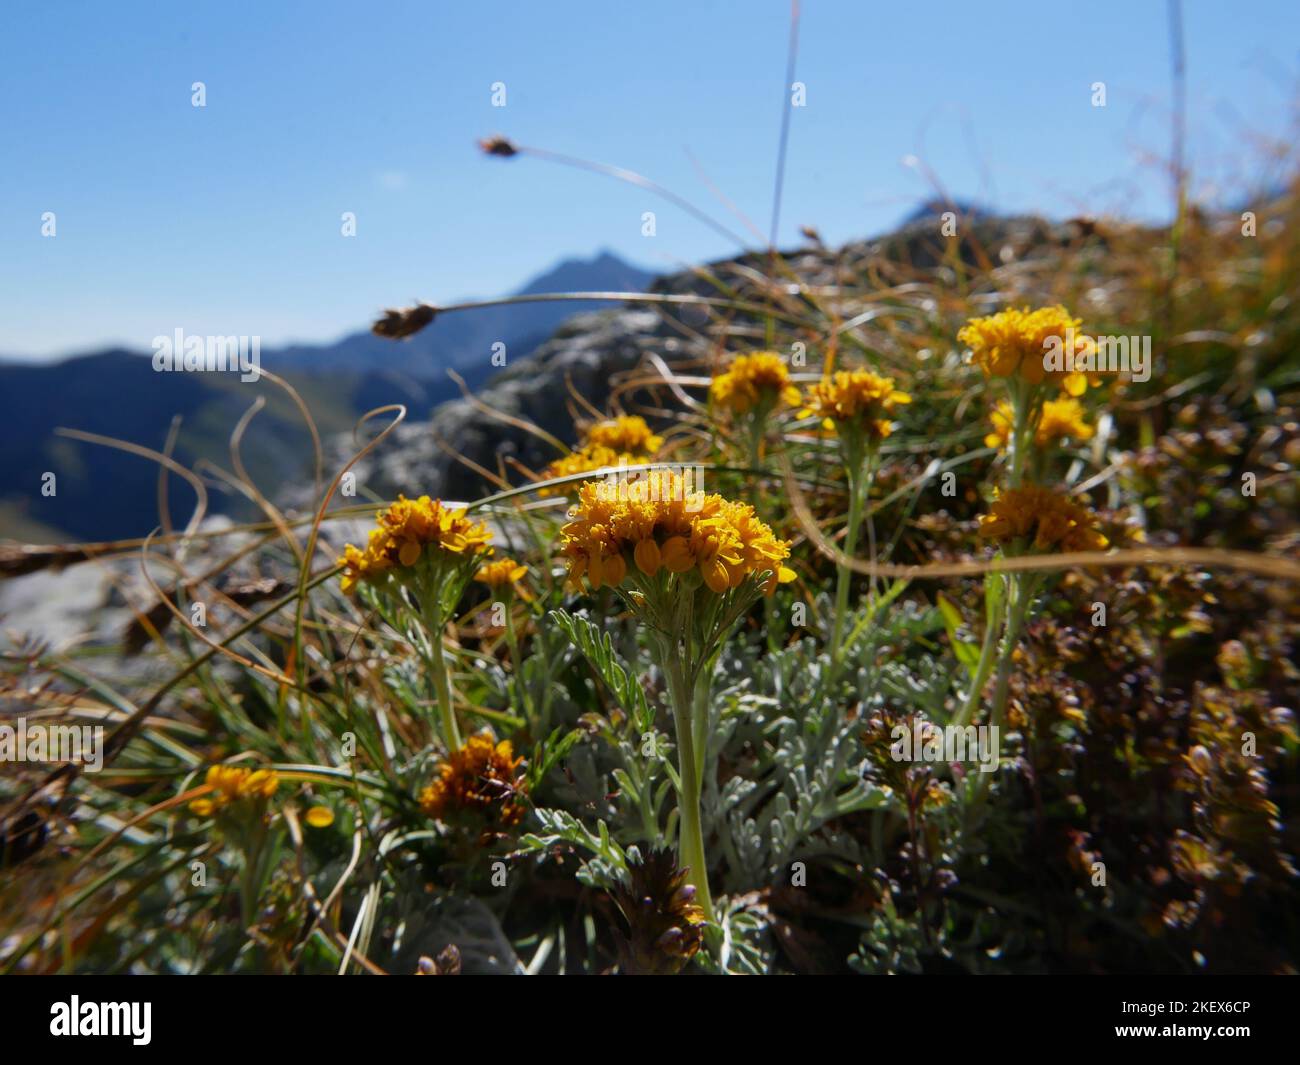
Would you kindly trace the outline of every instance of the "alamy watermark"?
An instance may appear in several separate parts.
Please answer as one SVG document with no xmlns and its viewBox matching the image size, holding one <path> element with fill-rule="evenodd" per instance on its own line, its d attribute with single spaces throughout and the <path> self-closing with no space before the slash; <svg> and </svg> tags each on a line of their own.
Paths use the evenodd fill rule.
<svg viewBox="0 0 1300 1065">
<path fill-rule="evenodd" d="M 52 1036 L 69 1036 L 76 1037 L 97 1036 L 130 1037 L 134 1046 L 148 1045 L 151 1040 L 151 1002 L 82 1002 L 78 995 L 72 995 L 69 1002 L 59 1001 L 52 1003 L 49 1030 Z"/>
<path fill-rule="evenodd" d="M 705 489 L 705 467 L 701 465 L 669 465 L 654 463 L 652 469 L 637 469 L 638 465 L 650 465 L 654 460 L 647 460 L 644 464 L 628 461 L 627 457 L 620 457 L 618 465 L 607 467 L 604 478 L 600 482 L 600 495 L 602 499 L 632 502 L 682 502 L 684 512 L 693 513 L 703 508 Z"/>
<path fill-rule="evenodd" d="M 193 372 L 239 372 L 241 382 L 252 382 L 260 379 L 260 336 L 210 336 L 186 335 L 180 327 L 171 335 L 158 335 L 153 340 L 153 369 L 158 372 L 176 371 Z"/>
<path fill-rule="evenodd" d="M 69 762 L 81 764 L 87 772 L 98 772 L 103 768 L 104 726 L 29 723 L 25 717 L 17 717 L 16 725 L 0 724 L 0 763 L 13 762 Z"/>
<path fill-rule="evenodd" d="M 896 761 L 940 763 L 977 762 L 981 773 L 995 772 L 999 761 L 999 726 L 964 726 L 950 725 L 941 727 L 931 722 L 916 720 L 911 725 L 901 724 L 892 727 L 890 735 L 894 741 L 890 748 L 891 757 Z"/>
<path fill-rule="evenodd" d="M 1105 336 L 1087 337 L 1077 336 L 1072 328 L 1067 328 L 1065 337 L 1053 336 L 1044 339 L 1043 369 L 1049 373 L 1129 373 L 1133 381 L 1139 384 L 1148 381 L 1152 375 L 1151 336 Z"/>
</svg>

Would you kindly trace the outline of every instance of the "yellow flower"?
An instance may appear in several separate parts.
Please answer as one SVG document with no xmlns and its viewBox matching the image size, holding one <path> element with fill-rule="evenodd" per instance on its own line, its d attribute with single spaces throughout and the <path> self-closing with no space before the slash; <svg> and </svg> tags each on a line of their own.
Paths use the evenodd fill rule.
<svg viewBox="0 0 1300 1065">
<path fill-rule="evenodd" d="M 209 768 L 205 778 L 205 786 L 210 789 L 206 796 L 192 801 L 189 805 L 191 811 L 200 817 L 208 817 L 237 802 L 244 800 L 256 802 L 268 799 L 274 795 L 279 785 L 279 778 L 274 770 L 264 769 L 251 770 L 245 767 L 222 765 L 216 765 Z"/>
<path fill-rule="evenodd" d="M 584 473 L 591 473 L 607 468 L 617 468 L 623 465 L 631 466 L 643 464 L 651 460 L 650 456 L 616 451 L 606 446 L 591 444 L 553 461 L 542 471 L 541 480 L 547 480 Z M 573 490 L 572 484 L 551 488 L 541 488 L 538 494 L 543 497 L 566 493 Z"/>
<path fill-rule="evenodd" d="M 1035 310 L 1011 308 L 990 316 L 971 319 L 958 333 L 958 340 L 970 346 L 974 361 L 986 376 L 1008 378 L 1018 376 L 1031 384 L 1039 384 L 1049 378 L 1071 396 L 1081 396 L 1086 390 L 1089 376 L 1077 371 L 1048 372 L 1043 361 L 1053 339 L 1059 342 L 1063 354 L 1082 357 L 1095 346 L 1094 340 L 1080 333 L 1081 320 L 1071 317 L 1065 308 L 1059 305 Z M 1065 352 L 1064 348 L 1069 337 L 1074 337 L 1074 352 Z"/>
<path fill-rule="evenodd" d="M 985 446 L 992 448 L 1004 449 L 1010 440 L 1014 426 L 1014 414 L 1011 404 L 1004 400 L 998 402 L 990 415 L 991 429 L 984 439 Z"/>
<path fill-rule="evenodd" d="M 505 558 L 485 563 L 477 572 L 475 579 L 488 585 L 494 589 L 512 585 L 526 575 L 527 571 L 525 566 L 510 558 Z"/>
<path fill-rule="evenodd" d="M 992 503 L 989 514 L 981 516 L 979 532 L 981 536 L 1003 544 L 1022 541 L 1033 550 L 1087 551 L 1104 549 L 1109 541 L 1096 529 L 1096 516 L 1087 508 L 1073 502 L 1061 493 L 1037 485 L 1026 485 L 1020 488 L 1003 490 Z"/>
<path fill-rule="evenodd" d="M 425 495 L 413 501 L 399 494 L 397 501 L 377 514 L 377 527 L 371 531 L 365 551 L 348 543 L 339 563 L 346 567 L 341 583 L 344 591 L 350 591 L 359 581 L 373 579 L 394 568 L 413 566 L 431 552 L 471 559 L 490 556 L 493 549 L 488 545 L 492 535 L 485 525 L 468 518 L 464 509 L 453 510 Z"/>
<path fill-rule="evenodd" d="M 648 577 L 655 577 L 661 568 L 678 575 L 697 570 L 709 589 L 719 595 L 742 584 L 748 576 L 763 572 L 770 574 L 765 590 L 770 593 L 777 582 L 793 581 L 795 574 L 780 564 L 789 556 L 789 543 L 777 540 L 768 526 L 758 519 L 751 506 L 689 489 L 688 482 L 672 470 L 655 470 L 631 484 L 583 483 L 570 521 L 562 529 L 561 548 L 568 561 L 569 579 L 577 585 L 584 576 L 594 589 L 622 584 L 632 566 Z"/>
<path fill-rule="evenodd" d="M 736 357 L 725 372 L 713 378 L 710 385 L 710 399 L 713 404 L 736 415 L 745 414 L 756 408 L 772 410 L 782 405 L 793 408 L 801 404 L 801 396 L 797 387 L 792 383 L 784 360 L 775 352 L 762 351 Z"/>
<path fill-rule="evenodd" d="M 418 796 L 419 805 L 427 816 L 444 820 L 458 813 L 488 814 L 502 827 L 516 826 L 523 818 L 527 808 L 516 799 L 524 793 L 524 780 L 518 771 L 523 762 L 523 757 L 515 757 L 509 740 L 496 742 L 490 731 L 485 730 L 472 737 L 438 766 L 435 778 Z"/>
<path fill-rule="evenodd" d="M 317 805 L 310 808 L 305 815 L 305 820 L 308 825 L 315 828 L 326 828 L 333 824 L 335 817 L 333 811 L 328 807 Z"/>
<path fill-rule="evenodd" d="M 540 475 L 543 481 L 610 468 L 640 465 L 651 461 L 664 442 L 662 437 L 652 433 L 644 419 L 639 416 L 621 416 L 597 423 L 587 430 L 583 445 L 571 453 L 551 462 Z M 538 494 L 543 497 L 567 493 L 573 490 L 571 485 L 555 488 L 541 488 Z"/>
<path fill-rule="evenodd" d="M 605 447 L 615 452 L 653 454 L 657 452 L 663 443 L 662 437 L 652 433 L 644 418 L 637 416 L 620 416 L 614 419 L 600 422 L 590 427 L 586 433 L 587 446 Z"/>
<path fill-rule="evenodd" d="M 868 438 L 878 441 L 891 435 L 892 424 L 888 417 L 895 407 L 911 403 L 911 395 L 896 389 L 894 380 L 866 370 L 836 371 L 824 377 L 810 388 L 808 408 L 801 412 L 801 416 L 815 415 L 823 418 L 823 428 L 841 433 L 864 432 Z"/>
<path fill-rule="evenodd" d="M 1085 413 L 1081 404 L 1074 398 L 1064 397 L 1045 402 L 1034 437 L 1035 443 L 1039 448 L 1045 448 L 1057 441 L 1067 438 L 1082 443 L 1092 438 L 1094 430 L 1085 420 Z M 992 429 L 985 439 L 986 446 L 1002 449 L 1007 446 L 1014 424 L 1014 416 L 1011 404 L 1005 400 L 999 401 L 991 415 Z"/>
<path fill-rule="evenodd" d="M 1068 396 L 1055 400 L 1050 400 L 1044 403 L 1042 414 L 1036 432 L 1036 441 L 1041 445 L 1053 441 L 1067 438 L 1079 442 L 1090 440 L 1094 434 L 1094 430 L 1085 420 L 1085 413 L 1081 404 L 1075 399 Z"/>
</svg>

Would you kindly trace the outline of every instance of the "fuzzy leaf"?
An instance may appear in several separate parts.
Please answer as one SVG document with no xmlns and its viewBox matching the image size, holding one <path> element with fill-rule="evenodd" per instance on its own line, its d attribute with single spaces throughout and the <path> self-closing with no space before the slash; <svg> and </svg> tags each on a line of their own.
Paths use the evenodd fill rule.
<svg viewBox="0 0 1300 1065">
<path fill-rule="evenodd" d="M 961 614 L 957 607 L 940 592 L 936 597 L 937 606 L 941 614 L 950 643 L 959 662 L 965 666 L 972 677 L 975 675 L 980 657 L 980 647 L 977 642 L 960 639 L 957 634 L 963 623 Z"/>
<path fill-rule="evenodd" d="M 653 713 L 649 707 L 643 688 L 632 669 L 625 664 L 614 649 L 610 635 L 585 618 L 573 616 L 561 608 L 550 612 L 547 616 L 562 629 L 589 662 L 611 691 L 619 705 L 635 724 L 638 732 L 647 730 L 653 725 Z"/>
</svg>

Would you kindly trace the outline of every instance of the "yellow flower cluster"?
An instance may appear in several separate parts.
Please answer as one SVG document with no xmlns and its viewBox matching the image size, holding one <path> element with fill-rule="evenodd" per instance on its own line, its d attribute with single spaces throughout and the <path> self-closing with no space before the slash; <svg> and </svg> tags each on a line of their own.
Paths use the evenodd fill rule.
<svg viewBox="0 0 1300 1065">
<path fill-rule="evenodd" d="M 770 594 L 777 582 L 793 581 L 795 574 L 780 564 L 789 556 L 790 544 L 777 539 L 750 506 L 688 489 L 688 483 L 672 470 L 656 470 L 631 484 L 584 483 L 569 522 L 562 529 L 561 549 L 567 558 L 570 581 L 577 583 L 585 576 L 594 589 L 621 584 L 631 565 L 650 578 L 664 568 L 677 575 L 697 569 L 707 587 L 717 595 L 739 586 L 750 574 L 771 573 L 765 590 Z"/>
<path fill-rule="evenodd" d="M 756 408 L 771 410 L 779 406 L 798 407 L 802 401 L 799 389 L 792 383 L 784 360 L 774 352 L 764 351 L 736 357 L 729 366 L 727 371 L 713 378 L 710 385 L 710 400 L 715 405 L 737 415 L 745 414 Z"/>
<path fill-rule="evenodd" d="M 468 558 L 492 555 L 491 534 L 485 525 L 468 518 L 464 509 L 451 509 L 425 495 L 413 501 L 399 494 L 397 501 L 377 514 L 377 527 L 370 533 L 368 543 L 364 551 L 350 544 L 346 545 L 344 555 L 337 561 L 345 567 L 342 583 L 343 591 L 349 591 L 360 581 L 374 578 L 396 567 L 413 567 L 428 550 Z"/>
<path fill-rule="evenodd" d="M 1082 443 L 1092 438 L 1095 430 L 1086 422 L 1084 408 L 1076 399 L 1069 397 L 1044 402 L 1041 414 L 1034 436 L 1036 446 L 1044 448 L 1057 441 L 1067 438 Z M 1014 415 L 1012 405 L 1004 400 L 998 403 L 991 415 L 992 428 L 985 438 L 986 446 L 1000 449 L 1007 447 L 1014 425 Z"/>
<path fill-rule="evenodd" d="M 547 480 L 584 473 L 592 473 L 605 468 L 617 468 L 621 465 L 637 465 L 648 461 L 650 457 L 628 452 L 618 452 L 608 447 L 599 445 L 587 445 L 550 463 L 542 472 L 542 479 Z M 543 497 L 565 493 L 572 490 L 572 484 L 552 488 L 541 488 L 538 494 Z"/>
<path fill-rule="evenodd" d="M 494 589 L 511 585 L 526 575 L 527 571 L 525 566 L 510 558 L 503 558 L 485 563 L 477 572 L 476 579 Z"/>
<path fill-rule="evenodd" d="M 550 463 L 542 472 L 542 479 L 547 480 L 626 465 L 638 465 L 650 462 L 663 443 L 662 437 L 652 433 L 644 419 L 639 416 L 622 416 L 593 425 L 587 432 L 582 447 Z M 543 497 L 572 491 L 570 485 L 557 488 L 542 488 L 538 494 Z"/>
<path fill-rule="evenodd" d="M 515 756 L 509 740 L 497 742 L 489 731 L 485 730 L 473 736 L 439 765 L 434 781 L 422 789 L 418 797 L 419 806 L 427 816 L 444 820 L 457 813 L 474 813 L 495 814 L 496 821 L 503 826 L 516 825 L 523 819 L 526 809 L 516 798 L 523 793 L 524 781 L 518 771 L 524 758 Z"/>
<path fill-rule="evenodd" d="M 652 455 L 663 445 L 663 438 L 653 433 L 642 416 L 623 416 L 600 422 L 590 427 L 586 434 L 587 447 L 604 447 L 616 452 Z"/>
<path fill-rule="evenodd" d="M 989 514 L 981 516 L 979 532 L 981 536 L 1004 544 L 1019 540 L 1027 544 L 1034 550 L 1090 551 L 1104 549 L 1109 541 L 1096 529 L 1096 516 L 1087 508 L 1073 502 L 1061 493 L 1037 485 L 1026 485 L 1020 488 L 1003 490 L 992 503 Z"/>
<path fill-rule="evenodd" d="M 1068 337 L 1073 337 L 1075 350 L 1066 355 L 1081 357 L 1094 345 L 1092 338 L 1080 334 L 1081 320 L 1070 316 L 1064 307 L 1059 305 L 1035 310 L 1011 308 L 990 316 L 971 319 L 958 333 L 958 340 L 970 346 L 974 361 L 986 376 L 1006 378 L 1017 377 L 1036 385 L 1050 378 L 1071 396 L 1080 396 L 1087 390 L 1088 376 L 1081 372 L 1048 372 L 1043 361 L 1053 337 L 1064 347 Z"/>
<path fill-rule="evenodd" d="M 275 771 L 266 769 L 253 770 L 243 767 L 223 765 L 214 765 L 207 771 L 204 784 L 212 790 L 205 796 L 194 800 L 188 805 L 191 811 L 200 817 L 209 817 L 239 800 L 261 801 L 272 797 L 278 789 L 279 779 Z"/>
<path fill-rule="evenodd" d="M 862 431 L 872 440 L 882 440 L 892 433 L 892 425 L 889 416 L 895 407 L 911 403 L 911 395 L 896 389 L 894 380 L 866 370 L 836 371 L 824 377 L 810 388 L 808 407 L 800 416 L 815 415 L 822 418 L 824 429 L 840 432 Z"/>
</svg>

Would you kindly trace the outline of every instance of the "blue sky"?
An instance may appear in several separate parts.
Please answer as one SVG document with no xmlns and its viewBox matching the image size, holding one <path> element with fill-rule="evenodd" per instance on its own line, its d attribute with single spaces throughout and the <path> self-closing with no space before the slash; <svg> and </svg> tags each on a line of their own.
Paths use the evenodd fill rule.
<svg viewBox="0 0 1300 1065">
<path fill-rule="evenodd" d="M 8 1 L 0 43 L 0 353 L 43 358 L 118 343 L 144 351 L 159 333 L 260 335 L 265 343 L 331 339 L 366 324 L 378 308 L 418 297 L 436 301 L 508 291 L 560 258 L 609 248 L 638 264 L 665 271 L 737 250 L 721 236 L 639 189 L 535 160 L 482 158 L 473 142 L 496 131 L 526 143 L 643 172 L 740 229 L 710 190 L 710 181 L 767 232 L 784 80 L 789 0 L 413 3 L 88 3 Z M 1061 217 L 1088 209 L 1160 218 L 1169 198 L 1159 161 L 1169 145 L 1170 68 L 1166 4 L 1157 0 L 913 4 L 804 0 L 797 79 L 806 84 L 807 106 L 793 110 L 780 240 L 793 243 L 801 224 L 815 224 L 830 243 L 885 231 L 933 190 L 907 156 L 919 156 L 952 195 Z M 1297 85 L 1300 3 L 1226 3 L 1186 3 L 1190 152 L 1198 185 L 1209 197 L 1239 203 L 1257 175 L 1252 137 L 1284 133 Z M 357 237 L 340 236 L 342 212 L 356 213 Z M 641 236 L 641 213 L 657 211 L 656 236 Z M 191 107 L 192 82 L 206 83 L 207 107 Z M 1106 82 L 1107 107 L 1091 106 L 1092 82 Z M 41 237 L 41 215 L 56 212 L 57 237 Z M 492 83 L 506 84 L 506 107 L 492 107 Z"/>
</svg>

